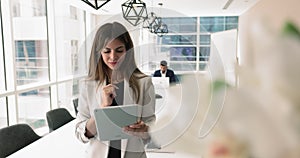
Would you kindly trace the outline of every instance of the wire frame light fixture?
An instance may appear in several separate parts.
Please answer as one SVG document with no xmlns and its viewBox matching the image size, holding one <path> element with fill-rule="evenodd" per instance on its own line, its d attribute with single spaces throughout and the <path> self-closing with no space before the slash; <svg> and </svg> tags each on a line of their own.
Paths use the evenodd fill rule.
<svg viewBox="0 0 300 158">
<path fill-rule="evenodd" d="M 155 23 L 156 22 L 156 18 L 157 18 L 155 13 L 154 12 L 150 12 L 150 16 L 149 14 L 148 17 L 144 20 L 143 24 L 143 28 L 147 28 L 152 34 L 153 32 L 153 27 L 152 27 Z"/>
<path fill-rule="evenodd" d="M 163 35 L 168 33 L 168 27 L 164 22 L 163 24 L 162 19 L 161 17 L 157 17 L 155 21 L 155 24 L 151 27 L 153 27 L 152 30 L 153 28 L 153 33 L 157 34 L 159 37 L 162 37 Z"/>
<path fill-rule="evenodd" d="M 111 0 L 81 0 L 86 3 L 92 7 L 97 10 L 110 1 Z"/>
<path fill-rule="evenodd" d="M 153 33 L 157 34 L 159 37 L 162 37 L 163 35 L 168 33 L 168 26 L 164 23 L 162 22 L 162 18 L 160 17 L 156 17 L 154 23 L 152 25 Z M 159 4 L 162 8 L 163 3 L 158 3 L 158 6 Z"/>
<path fill-rule="evenodd" d="M 129 0 L 127 1 L 121 5 L 122 9 L 123 17 L 125 19 L 131 24 L 134 26 L 136 26 L 138 25 L 145 20 L 148 16 L 146 7 L 146 3 L 145 3 L 140 0 Z"/>
</svg>

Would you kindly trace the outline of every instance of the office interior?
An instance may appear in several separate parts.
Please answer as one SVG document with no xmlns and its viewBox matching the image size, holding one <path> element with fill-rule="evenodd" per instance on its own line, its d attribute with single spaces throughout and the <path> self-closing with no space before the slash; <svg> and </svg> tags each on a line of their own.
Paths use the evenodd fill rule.
<svg viewBox="0 0 300 158">
<path fill-rule="evenodd" d="M 151 32 L 141 24 L 134 26 L 124 19 L 122 15 L 121 5 L 123 1 L 117 2 L 112 0 L 97 10 L 79 0 L 0 0 L 1 7 L 0 66 L 0 128 L 21 123 L 29 124 L 38 135 L 45 136 L 50 135 L 46 119 L 46 113 L 52 109 L 65 108 L 76 118 L 73 100 L 78 98 L 79 88 L 79 81 L 87 76 L 89 55 L 94 33 L 98 27 L 106 22 L 119 21 L 127 27 L 134 41 L 136 62 L 140 69 L 149 76 L 158 69 L 161 60 L 167 60 L 169 68 L 173 70 L 179 78 L 179 82 L 168 87 L 157 87 L 156 91 L 163 97 L 156 100 L 157 125 L 153 128 L 163 151 L 181 151 L 196 157 L 216 157 L 220 155 L 224 157 L 299 157 L 300 140 L 299 81 L 300 77 L 299 62 L 300 34 L 288 32 L 288 25 L 300 29 L 300 0 L 275 1 L 271 0 L 215 0 L 211 2 L 203 0 L 196 1 L 190 0 L 183 1 L 175 0 L 143 0 L 147 5 L 148 13 L 154 12 L 168 25 L 169 31 L 161 36 Z M 176 3 L 178 8 L 174 8 L 170 3 Z M 230 3 L 227 9 L 223 8 L 226 3 Z M 205 10 L 204 6 L 214 8 Z"/>
</svg>

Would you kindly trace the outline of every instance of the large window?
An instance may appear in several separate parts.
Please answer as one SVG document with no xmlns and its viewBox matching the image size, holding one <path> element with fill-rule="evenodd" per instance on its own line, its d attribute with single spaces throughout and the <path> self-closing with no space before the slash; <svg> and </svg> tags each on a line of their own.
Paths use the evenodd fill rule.
<svg viewBox="0 0 300 158">
<path fill-rule="evenodd" d="M 197 41 L 196 35 L 174 35 L 170 34 L 169 36 L 167 33 L 167 35 L 160 37 L 162 38 L 161 40 L 161 44 L 166 45 L 195 45 Z"/>
<path fill-rule="evenodd" d="M 15 41 L 16 61 L 17 84 L 18 85 L 22 85 L 40 81 L 48 81 L 48 56 L 47 41 Z"/>
<path fill-rule="evenodd" d="M 168 25 L 169 33 L 163 36 L 158 38 L 158 43 L 163 48 L 169 48 L 167 49 L 161 49 L 167 54 L 165 60 L 169 61 L 169 68 L 170 68 L 178 72 L 179 71 L 196 71 L 197 55 L 197 19 L 199 18 L 193 17 L 179 17 L 175 18 L 163 18 L 163 22 Z"/>
<path fill-rule="evenodd" d="M 84 16 L 85 14 L 83 10 L 70 6 L 68 11 L 69 16 L 61 16 L 60 11 L 65 9 L 64 2 L 59 0 L 55 0 L 55 5 L 57 6 L 55 9 L 55 29 L 56 43 L 55 41 L 57 55 L 56 62 L 58 68 L 57 75 L 58 79 L 70 79 L 81 74 L 83 74 L 87 71 L 85 65 L 86 65 L 85 40 L 85 21 Z"/>
<path fill-rule="evenodd" d="M 196 33 L 197 31 L 197 25 L 195 25 L 197 20 L 197 18 L 195 17 L 179 17 L 175 18 L 164 18 L 163 21 L 165 23 L 168 25 L 169 32 L 172 33 Z"/>
<path fill-rule="evenodd" d="M 170 68 L 176 71 L 176 73 L 180 73 L 180 71 L 205 71 L 206 66 L 209 60 L 211 48 L 211 34 L 217 32 L 233 29 L 237 29 L 238 25 L 238 17 L 234 16 L 229 17 L 170 17 L 162 19 L 163 23 L 167 24 L 169 32 L 161 37 L 156 36 L 157 42 L 159 48 L 151 48 L 153 49 L 148 56 L 149 59 L 148 66 L 143 65 L 142 69 L 147 72 L 148 71 L 152 72 L 156 69 L 158 69 L 159 61 L 163 59 L 169 61 L 169 68 Z M 141 57 L 144 58 L 145 55 Z"/>
<path fill-rule="evenodd" d="M 10 115 L 8 119 L 9 124 L 22 123 L 27 123 L 36 129 L 46 126 L 45 113 L 51 108 L 50 103 L 50 91 L 48 86 L 45 86 L 50 83 L 49 62 L 48 33 L 46 7 L 46 0 L 14 0 L 10 1 L 13 12 L 11 27 L 12 27 L 13 53 L 15 57 L 15 78 L 14 83 L 18 90 L 14 93 L 16 101 L 11 97 L 11 102 L 8 106 L 9 113 L 15 113 L 16 120 L 12 120 Z"/>
<path fill-rule="evenodd" d="M 0 26 L 2 30 L 0 38 L 0 128 L 19 123 L 27 123 L 39 134 L 44 134 L 48 132 L 46 117 L 46 112 L 59 107 L 63 107 L 69 109 L 70 113 L 75 115 L 72 99 L 77 98 L 79 91 L 79 81 L 86 76 L 86 65 L 87 57 L 85 42 L 87 29 L 86 31 L 86 13 L 64 1 L 58 0 L 53 0 L 49 1 L 43 0 L 0 0 L 1 11 L 0 22 L 4 22 Z M 91 24 L 90 27 L 95 27 Z"/>
<path fill-rule="evenodd" d="M 196 61 L 196 47 L 171 47 L 169 51 L 170 53 L 170 60 L 173 61 Z"/>
<path fill-rule="evenodd" d="M 49 65 L 48 60 L 48 47 L 47 36 L 48 38 L 47 29 L 46 14 L 45 10 L 46 2 L 45 0 L 12 0 L 11 3 L 12 9 L 15 13 L 12 15 L 16 16 L 12 18 L 12 23 L 13 35 L 12 40 L 14 40 L 15 67 L 16 73 L 17 86 L 20 86 L 33 83 L 40 82 L 49 82 L 49 73 L 48 69 Z"/>
<path fill-rule="evenodd" d="M 27 123 L 33 127 L 34 128 L 39 128 L 45 126 L 46 126 L 46 122 L 45 117 L 46 112 L 50 110 L 50 94 L 49 87 L 45 87 L 47 88 L 42 88 L 28 91 L 20 93 L 18 96 L 18 103 L 17 101 L 18 109 L 18 118 L 17 122 L 21 123 L 19 122 Z"/>
<path fill-rule="evenodd" d="M 7 113 L 6 98 L 4 97 L 0 97 L 0 128 L 5 127 L 7 124 Z"/>
<path fill-rule="evenodd" d="M 13 17 L 24 17 L 41 16 L 46 16 L 46 0 L 11 0 L 11 8 Z"/>
<path fill-rule="evenodd" d="M 199 28 L 200 32 L 199 39 L 199 63 L 198 67 L 200 71 L 203 70 L 205 70 L 206 64 L 209 59 L 210 55 L 210 51 L 211 43 L 210 34 L 213 33 L 228 30 L 233 29 L 237 29 L 238 27 L 238 17 L 234 16 L 226 17 L 221 16 L 223 17 L 200 17 L 200 24 Z"/>
</svg>

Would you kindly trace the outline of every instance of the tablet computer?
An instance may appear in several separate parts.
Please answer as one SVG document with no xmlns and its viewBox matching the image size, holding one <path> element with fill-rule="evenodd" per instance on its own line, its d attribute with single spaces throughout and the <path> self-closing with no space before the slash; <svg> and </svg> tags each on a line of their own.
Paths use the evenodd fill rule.
<svg viewBox="0 0 300 158">
<path fill-rule="evenodd" d="M 94 113 L 98 139 L 102 141 L 118 140 L 123 139 L 127 139 L 132 137 L 124 132 L 123 131 L 123 127 L 136 123 L 140 118 L 142 110 L 142 109 L 141 105 L 135 104 L 131 104 L 133 105 L 125 105 L 113 106 L 102 108 L 98 108 L 94 110 Z"/>
</svg>

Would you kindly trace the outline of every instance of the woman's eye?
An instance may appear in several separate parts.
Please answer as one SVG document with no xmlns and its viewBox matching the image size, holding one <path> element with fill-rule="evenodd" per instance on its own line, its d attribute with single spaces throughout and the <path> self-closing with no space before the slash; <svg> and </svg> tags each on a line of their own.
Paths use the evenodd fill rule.
<svg viewBox="0 0 300 158">
<path fill-rule="evenodd" d="M 108 54 L 106 53 L 110 53 L 110 50 L 104 50 L 103 53 Z"/>
<path fill-rule="evenodd" d="M 119 53 L 123 53 L 125 51 L 122 49 L 118 50 L 115 50 Z"/>
</svg>

